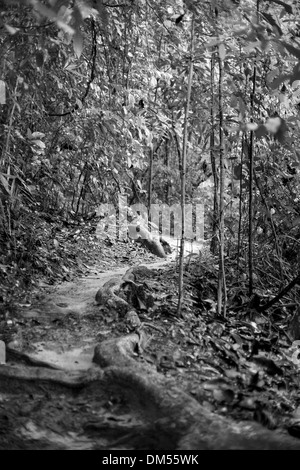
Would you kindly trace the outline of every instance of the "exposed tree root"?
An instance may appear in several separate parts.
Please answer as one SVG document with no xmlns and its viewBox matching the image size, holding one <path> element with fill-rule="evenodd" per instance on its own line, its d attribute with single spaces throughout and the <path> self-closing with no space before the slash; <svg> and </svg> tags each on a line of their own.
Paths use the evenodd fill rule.
<svg viewBox="0 0 300 470">
<path fill-rule="evenodd" d="M 149 307 L 153 305 L 153 299 L 143 284 L 139 282 L 145 278 L 151 276 L 151 272 L 147 267 L 141 266 L 129 268 L 121 278 L 113 278 L 108 281 L 97 291 L 95 299 L 99 305 L 105 305 L 114 309 L 124 316 L 126 312 L 133 308 L 138 308 L 140 309 Z"/>
<path fill-rule="evenodd" d="M 43 367 L 53 369 L 61 369 L 53 364 L 48 363 L 35 358 L 23 352 L 16 350 L 8 345 L 7 347 L 6 345 L 6 356 L 8 361 L 22 363 L 35 367 Z"/>
<path fill-rule="evenodd" d="M 167 437 L 171 447 L 184 450 L 201 449 L 300 449 L 300 442 L 282 433 L 270 431 L 255 423 L 240 422 L 236 423 L 212 413 L 199 404 L 196 400 L 183 391 L 179 389 L 173 379 L 167 379 L 148 365 L 137 363 L 132 356 L 141 339 L 132 335 L 118 340 L 110 340 L 95 347 L 94 361 L 106 367 L 106 376 L 110 377 L 112 383 L 119 385 L 128 396 L 127 398 L 133 400 L 133 405 L 139 405 L 141 412 L 153 421 L 158 432 Z M 122 367 L 113 367 L 116 363 Z M 143 338 L 143 343 L 147 340 Z"/>
<path fill-rule="evenodd" d="M 216 449 L 295 449 L 300 450 L 300 442 L 282 433 L 267 430 L 255 423 L 239 422 L 233 422 L 228 419 L 214 414 L 207 410 L 188 394 L 178 388 L 173 379 L 167 379 L 156 371 L 152 366 L 136 360 L 138 349 L 142 349 L 147 343 L 147 337 L 143 335 L 132 334 L 127 336 L 106 341 L 95 347 L 94 362 L 100 365 L 101 369 L 91 369 L 85 373 L 60 371 L 41 368 L 30 368 L 22 366 L 0 366 L 0 392 L 23 390 L 27 388 L 34 390 L 45 389 L 57 390 L 67 389 L 83 393 L 86 398 L 89 392 L 101 394 L 104 389 L 113 390 L 126 399 L 133 409 L 138 410 L 139 415 L 145 422 L 144 430 L 150 430 L 160 436 L 161 442 L 158 448 L 187 450 Z M 130 439 L 130 434 L 126 428 L 127 438 Z M 97 430 L 97 423 L 92 424 Z"/>
<path fill-rule="evenodd" d="M 161 258 L 166 258 L 166 253 L 159 239 L 154 236 L 148 231 L 146 227 L 145 227 L 139 223 L 131 223 L 128 227 L 129 236 L 135 240 L 155 255 Z"/>
</svg>

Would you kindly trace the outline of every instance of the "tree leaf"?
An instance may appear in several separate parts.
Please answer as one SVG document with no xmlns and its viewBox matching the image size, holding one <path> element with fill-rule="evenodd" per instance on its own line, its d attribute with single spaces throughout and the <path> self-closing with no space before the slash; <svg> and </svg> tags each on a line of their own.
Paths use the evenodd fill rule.
<svg viewBox="0 0 300 470">
<path fill-rule="evenodd" d="M 235 179 L 240 180 L 240 179 L 242 176 L 242 166 L 243 165 L 240 164 L 236 165 L 233 169 L 233 174 Z"/>
<path fill-rule="evenodd" d="M 281 118 L 278 116 L 268 118 L 265 124 L 266 129 L 272 134 L 276 134 L 279 129 L 281 125 Z"/>
<path fill-rule="evenodd" d="M 262 137 L 267 134 L 267 130 L 265 126 L 262 124 L 261 126 L 260 124 L 255 132 L 256 137 L 258 138 Z"/>
<path fill-rule="evenodd" d="M 266 78 L 268 83 L 272 83 L 272 82 L 278 74 L 279 72 L 277 68 L 274 69 L 270 72 L 268 73 Z"/>
<path fill-rule="evenodd" d="M 300 79 L 300 62 L 298 62 L 293 69 L 293 71 L 289 78 L 290 78 L 290 84 L 294 84 L 292 83 Z"/>
<path fill-rule="evenodd" d="M 292 222 L 292 227 L 297 227 L 295 226 L 300 225 L 300 217 L 296 217 Z"/>
<path fill-rule="evenodd" d="M 284 144 L 286 141 L 288 134 L 288 127 L 284 119 L 280 118 L 280 126 L 274 136 L 274 138 L 280 142 L 282 144 Z"/>
<path fill-rule="evenodd" d="M 6 86 L 5 81 L 1 80 L 0 80 L 0 104 L 2 104 L 2 105 L 6 103 Z"/>
<path fill-rule="evenodd" d="M 36 63 L 38 67 L 42 67 L 42 66 L 44 62 L 44 56 L 42 51 L 37 51 L 36 54 Z"/>
<path fill-rule="evenodd" d="M 296 48 L 293 46 L 287 43 L 282 41 L 281 44 L 286 48 L 288 52 L 297 58 L 300 59 L 300 49 Z"/>
<path fill-rule="evenodd" d="M 4 175 L 0 173 L 0 182 L 2 183 L 3 187 L 7 193 L 7 194 L 11 194 L 10 193 L 8 182 Z"/>
<path fill-rule="evenodd" d="M 254 131 L 256 131 L 258 128 L 259 127 L 258 124 L 254 123 L 247 123 L 246 126 L 247 130 Z"/>
<path fill-rule="evenodd" d="M 41 132 L 34 132 L 32 133 L 30 138 L 35 139 L 40 139 L 46 136 L 45 135 L 45 134 Z"/>
<path fill-rule="evenodd" d="M 282 74 L 270 83 L 269 84 L 269 85 L 271 89 L 275 89 L 284 81 L 290 79 L 291 75 L 287 74 Z"/>
<path fill-rule="evenodd" d="M 73 46 L 75 54 L 78 57 L 76 58 L 80 58 L 81 55 L 83 50 L 83 37 L 80 31 L 77 30 L 74 35 L 73 38 Z"/>
<path fill-rule="evenodd" d="M 82 109 L 82 101 L 80 99 L 76 98 L 76 104 L 77 104 L 79 109 Z"/>
<path fill-rule="evenodd" d="M 287 13 L 292 14 L 293 14 L 293 10 L 291 6 L 288 4 L 280 0 L 269 0 L 269 2 L 278 4 L 279 5 L 283 6 L 283 7 L 286 11 Z"/>
<path fill-rule="evenodd" d="M 42 149 L 46 148 L 45 147 L 45 143 L 39 140 L 32 140 L 31 142 L 36 145 Z"/>
<path fill-rule="evenodd" d="M 96 8 L 99 13 L 100 19 L 104 27 L 106 27 L 108 23 L 108 18 L 107 11 L 103 3 L 103 0 L 97 0 L 97 3 Z"/>
<path fill-rule="evenodd" d="M 16 28 L 11 26 L 7 24 L 4 24 L 5 27 L 8 32 L 12 35 L 16 34 L 19 30 L 19 28 Z"/>
<path fill-rule="evenodd" d="M 63 21 L 61 20 L 57 20 L 56 23 L 58 27 L 64 31 L 64 32 L 69 34 L 72 35 L 74 34 L 74 29 L 67 24 Z"/>
<path fill-rule="evenodd" d="M 40 2 L 35 2 L 35 10 L 37 11 L 43 16 L 49 19 L 56 19 L 57 15 L 55 11 L 52 9 L 45 6 Z"/>
<path fill-rule="evenodd" d="M 262 15 L 268 22 L 279 34 L 281 37 L 283 34 L 283 33 L 281 29 L 274 19 L 270 14 L 266 13 L 263 12 Z"/>
<path fill-rule="evenodd" d="M 220 43 L 222 44 L 219 44 L 219 56 L 221 60 L 224 60 L 226 56 L 226 49 L 224 43 Z"/>
</svg>

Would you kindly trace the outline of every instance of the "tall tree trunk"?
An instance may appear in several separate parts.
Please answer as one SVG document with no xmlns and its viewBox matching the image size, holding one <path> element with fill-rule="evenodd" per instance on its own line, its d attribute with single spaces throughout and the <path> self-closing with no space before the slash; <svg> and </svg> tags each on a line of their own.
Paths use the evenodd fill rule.
<svg viewBox="0 0 300 470">
<path fill-rule="evenodd" d="M 170 144 L 170 138 L 168 137 L 166 137 L 165 142 L 165 156 L 164 163 L 167 171 L 168 169 L 169 171 L 169 164 Z M 169 178 L 169 173 L 166 174 L 168 175 L 165 183 L 164 192 L 164 199 L 166 204 L 169 204 L 169 191 L 170 187 Z"/>
<path fill-rule="evenodd" d="M 242 205 L 243 187 L 242 189 L 243 177 L 242 173 L 243 167 L 243 161 L 244 145 L 246 145 L 246 143 L 242 138 L 242 145 L 240 165 L 240 170 L 239 191 L 239 214 L 238 229 L 238 233 L 237 254 L 237 271 L 239 275 L 240 264 L 241 248 L 241 243 L 242 221 Z"/>
<path fill-rule="evenodd" d="M 254 150 L 254 134 L 252 130 L 250 134 L 249 157 L 249 201 L 248 216 L 249 220 L 248 247 L 249 277 L 249 287 L 248 285 L 249 296 L 251 296 L 253 292 L 253 164 L 254 154 L 253 156 Z M 253 91 L 255 87 L 255 73 L 254 74 L 253 83 Z M 254 66 L 254 71 L 254 73 L 256 69 Z M 251 100 L 252 103 L 252 97 Z M 253 121 L 253 119 L 250 120 Z"/>
<path fill-rule="evenodd" d="M 214 182 L 213 206 L 212 225 L 212 233 L 210 249 L 213 254 L 216 254 L 217 246 L 217 240 L 218 218 L 218 193 L 219 183 L 218 172 L 216 164 L 215 147 L 215 107 L 214 84 L 214 73 L 215 61 L 214 56 L 215 52 L 213 50 L 210 63 L 210 94 L 211 96 L 210 113 L 211 128 L 210 133 L 210 155 L 211 161 L 212 171 Z"/>
<path fill-rule="evenodd" d="M 249 253 L 248 257 L 249 261 L 249 286 L 248 288 L 249 292 L 249 296 L 251 296 L 253 292 L 253 172 L 254 150 L 254 133 L 252 130 L 250 133 L 249 158 L 249 208 L 248 212 L 249 222 L 248 245 L 248 249 Z M 253 122 L 254 104 L 254 99 L 256 88 L 256 62 L 253 69 L 253 83 L 251 95 L 250 99 L 251 115 L 251 122 Z M 259 0 L 257 0 L 257 21 L 259 18 Z"/>
<path fill-rule="evenodd" d="M 224 155 L 225 151 L 224 146 L 223 123 L 223 71 L 223 58 L 220 49 L 222 43 L 219 47 L 219 130 L 220 152 L 220 194 L 219 207 L 220 211 L 219 216 L 219 266 L 218 287 L 217 310 L 218 315 L 222 315 L 222 299 L 224 296 L 223 309 L 223 315 L 226 316 L 226 299 L 227 301 L 226 286 L 224 259 L 224 188 L 225 172 L 224 165 L 225 161 Z"/>
<path fill-rule="evenodd" d="M 192 18 L 191 31 L 190 56 L 189 67 L 188 84 L 185 111 L 182 154 L 181 169 L 181 204 L 182 226 L 180 249 L 179 270 L 179 290 L 177 311 L 177 315 L 181 317 L 181 313 L 183 298 L 183 282 L 184 260 L 185 232 L 185 196 L 186 174 L 187 145 L 188 127 L 188 120 L 190 105 L 191 90 L 192 84 L 193 72 L 194 50 L 194 17 Z"/>
</svg>

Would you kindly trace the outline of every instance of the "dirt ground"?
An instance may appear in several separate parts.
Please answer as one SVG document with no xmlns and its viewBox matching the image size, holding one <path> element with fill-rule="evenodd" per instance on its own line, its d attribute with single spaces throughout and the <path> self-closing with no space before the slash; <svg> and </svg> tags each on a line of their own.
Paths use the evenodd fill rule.
<svg viewBox="0 0 300 470">
<path fill-rule="evenodd" d="M 297 420 L 294 415 L 293 425 L 289 425 L 292 413 L 298 406 L 298 383 L 292 371 L 290 384 L 284 383 L 279 367 L 271 372 L 270 364 L 258 365 L 234 344 L 227 344 L 223 338 L 227 330 L 238 337 L 229 324 L 214 321 L 208 309 L 204 314 L 196 303 L 194 290 L 189 284 L 191 274 L 186 270 L 187 295 L 182 318 L 176 318 L 177 290 L 176 255 L 176 250 L 165 260 L 136 263 L 123 263 L 123 267 L 104 271 L 100 262 L 93 264 L 85 274 L 73 281 L 53 286 L 42 284 L 34 302 L 29 305 L 21 305 L 13 321 L 6 365 L 0 366 L 0 449 L 142 449 L 267 448 L 300 448 L 299 441 L 288 436 L 286 429 L 297 437 Z M 95 294 L 104 283 L 113 278 L 121 278 L 132 264 L 144 264 L 151 270 L 151 277 L 146 283 L 154 298 L 154 306 L 138 313 L 143 325 L 142 334 L 131 331 L 119 313 L 95 302 Z M 187 264 L 192 251 L 187 247 Z"/>
</svg>

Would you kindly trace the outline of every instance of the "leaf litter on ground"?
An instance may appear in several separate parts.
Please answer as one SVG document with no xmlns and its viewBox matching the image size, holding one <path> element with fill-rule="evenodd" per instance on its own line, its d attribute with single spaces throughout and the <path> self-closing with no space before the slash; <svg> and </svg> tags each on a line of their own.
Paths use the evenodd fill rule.
<svg viewBox="0 0 300 470">
<path fill-rule="evenodd" d="M 217 288 L 217 276 L 211 262 L 200 262 L 196 259 L 187 263 L 185 277 L 185 298 L 183 308 L 183 319 L 176 315 L 178 266 L 174 264 L 161 269 L 153 270 L 153 277 L 147 280 L 147 285 L 154 297 L 154 307 L 139 314 L 141 321 L 159 326 L 157 330 L 151 329 L 151 339 L 146 350 L 135 359 L 148 362 L 167 377 L 175 377 L 178 385 L 191 394 L 203 405 L 209 409 L 237 420 L 254 420 L 271 429 L 278 427 L 287 429 L 290 434 L 299 437 L 300 421 L 296 411 L 299 406 L 299 367 L 293 358 L 296 353 L 285 333 L 281 315 L 277 324 L 272 318 L 272 311 L 264 322 L 258 322 L 259 314 L 255 312 L 256 316 L 242 308 L 236 309 L 236 293 L 239 292 L 240 304 L 244 303 L 247 297 L 244 285 L 236 286 L 229 297 L 229 305 L 226 319 L 217 317 L 215 311 Z M 38 338 L 71 346 L 82 342 L 85 337 L 100 340 L 129 333 L 128 327 L 125 322 L 119 321 L 117 313 L 104 307 L 96 307 L 84 316 L 69 313 L 58 319 L 49 317 L 33 318 L 15 317 L 12 326 L 0 324 L 0 339 L 11 337 L 17 339 L 24 349 L 30 350 L 30 344 Z M 155 258 L 136 245 L 128 243 L 109 243 L 109 250 L 104 244 L 99 247 L 96 241 L 86 250 L 83 246 L 77 251 L 83 253 L 78 270 L 73 271 L 72 277 L 88 276 L 102 269 L 134 265 L 147 263 Z M 69 264 L 64 262 L 64 268 L 71 269 Z M 227 287 L 230 293 L 230 277 Z M 150 332 L 150 327 L 146 325 L 146 330 Z"/>
</svg>

